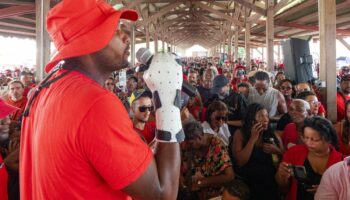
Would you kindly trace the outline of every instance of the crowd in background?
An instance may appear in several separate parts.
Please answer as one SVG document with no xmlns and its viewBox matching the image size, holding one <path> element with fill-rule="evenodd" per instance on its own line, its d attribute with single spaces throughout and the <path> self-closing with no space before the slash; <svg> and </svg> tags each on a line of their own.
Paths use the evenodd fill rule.
<svg viewBox="0 0 350 200">
<path fill-rule="evenodd" d="M 216 57 L 196 58 L 182 58 L 183 79 L 196 88 L 196 95 L 190 96 L 182 93 L 181 118 L 186 138 L 182 145 L 182 158 L 180 184 L 178 199 L 261 199 L 265 200 L 284 199 L 323 199 L 328 195 L 333 195 L 331 189 L 322 184 L 329 184 L 329 180 L 322 180 L 326 170 L 350 154 L 350 77 L 347 70 L 340 70 L 337 100 L 338 123 L 332 124 L 326 117 L 328 112 L 325 104 L 321 103 L 322 95 L 314 81 L 297 83 L 285 76 L 283 64 L 275 64 L 274 71 L 266 72 L 266 62 L 251 60 L 249 70 L 241 59 L 234 62 L 223 61 Z M 35 74 L 31 70 L 24 69 L 13 71 L 7 71 L 1 74 L 0 81 L 1 102 L 18 108 L 8 116 L 2 118 L 0 131 L 8 132 L 8 137 L 0 139 L 1 147 L 0 168 L 0 198 L 7 195 L 9 199 L 19 199 L 18 160 L 20 141 L 21 118 L 32 89 L 35 88 Z M 119 97 L 129 114 L 135 129 L 143 140 L 152 147 L 154 141 L 156 126 L 152 96 L 142 78 L 143 72 L 137 68 L 129 68 L 127 73 L 125 86 L 121 83 L 119 73 L 115 73 L 105 81 L 105 88 Z M 340 194 L 339 191 L 333 194 L 344 199 L 350 196 L 350 192 L 344 191 Z M 343 165 L 336 164 L 340 171 Z M 335 178 L 331 175 L 326 175 L 328 179 Z M 348 186 L 341 186 L 346 190 Z"/>
</svg>

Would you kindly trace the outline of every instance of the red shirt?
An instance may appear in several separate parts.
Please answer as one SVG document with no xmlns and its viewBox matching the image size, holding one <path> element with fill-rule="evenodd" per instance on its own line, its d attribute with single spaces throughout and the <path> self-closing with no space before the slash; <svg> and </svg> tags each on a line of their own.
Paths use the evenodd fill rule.
<svg viewBox="0 0 350 200">
<path fill-rule="evenodd" d="M 288 124 L 287 124 L 284 130 L 283 136 L 282 137 L 282 141 L 285 148 L 286 149 L 288 149 L 288 144 L 292 143 L 293 144 L 297 144 L 299 136 L 297 131 L 297 127 L 295 123 L 290 123 Z"/>
<path fill-rule="evenodd" d="M 3 162 L 2 156 L 0 154 L 0 200 L 7 200 L 8 198 L 8 189 L 7 191 L 8 185 L 8 174 L 6 170 L 5 166 Z"/>
<path fill-rule="evenodd" d="M 350 97 L 344 96 L 339 92 L 337 92 L 337 121 L 342 121 L 340 120 L 344 119 L 345 115 L 345 104 L 344 97 L 346 101 L 350 99 Z"/>
<path fill-rule="evenodd" d="M 27 101 L 27 97 L 25 96 L 23 96 L 22 99 L 18 100 L 19 101 L 14 101 L 9 98 L 5 101 L 9 104 L 18 108 L 20 108 L 12 114 L 10 118 L 10 119 L 14 121 L 18 121 L 18 120 L 24 111 Z"/>
<path fill-rule="evenodd" d="M 303 145 L 297 145 L 292 147 L 284 153 L 282 161 L 293 165 L 304 165 L 304 163 L 307 157 L 308 153 L 308 149 L 306 145 L 302 144 Z M 335 150 L 331 145 L 330 147 L 331 149 L 326 168 L 328 168 L 334 164 L 342 160 L 342 154 L 341 154 Z M 297 181 L 293 178 L 291 178 L 291 185 L 289 190 L 285 199 L 288 200 L 296 200 L 297 198 Z"/>
<path fill-rule="evenodd" d="M 35 100 L 30 110 L 29 116 L 24 118 L 22 126 L 20 161 L 20 192 L 22 200 L 61 199 L 128 199 L 127 195 L 120 190 L 140 177 L 146 170 L 153 157 L 152 152 L 135 131 L 126 111 L 121 102 L 114 94 L 104 89 L 93 80 L 73 70 L 67 75 L 52 84 L 41 92 Z M 66 70 L 62 70 L 59 74 Z"/>
<path fill-rule="evenodd" d="M 139 128 L 134 127 L 134 129 L 142 135 L 145 139 L 147 143 L 148 144 L 152 142 L 155 137 L 156 126 L 155 121 L 151 121 L 153 122 L 146 122 L 143 130 L 137 129 Z"/>
</svg>

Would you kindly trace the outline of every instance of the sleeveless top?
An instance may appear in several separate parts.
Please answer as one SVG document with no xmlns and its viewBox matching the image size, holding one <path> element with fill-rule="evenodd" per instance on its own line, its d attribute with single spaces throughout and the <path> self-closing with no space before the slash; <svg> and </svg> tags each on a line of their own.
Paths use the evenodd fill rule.
<svg viewBox="0 0 350 200">
<path fill-rule="evenodd" d="M 264 106 L 267 110 L 269 114 L 269 117 L 272 117 L 278 114 L 277 108 L 278 106 L 278 99 L 279 91 L 271 87 L 267 87 L 269 88 L 262 94 L 259 94 L 257 90 L 253 87 L 251 87 L 250 90 L 248 98 L 249 103 L 258 103 Z"/>
</svg>

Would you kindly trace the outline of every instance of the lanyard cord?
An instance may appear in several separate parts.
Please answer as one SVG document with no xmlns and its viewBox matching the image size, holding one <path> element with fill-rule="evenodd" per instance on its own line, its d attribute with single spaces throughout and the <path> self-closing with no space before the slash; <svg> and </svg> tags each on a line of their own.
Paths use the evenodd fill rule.
<svg viewBox="0 0 350 200">
<path fill-rule="evenodd" d="M 48 87 L 53 83 L 60 79 L 72 71 L 72 69 L 69 69 L 69 70 L 54 78 L 50 80 L 49 80 L 52 76 L 54 74 L 58 71 L 63 68 L 63 64 L 61 63 L 60 63 L 55 66 L 55 67 L 50 73 L 40 84 L 35 90 L 35 92 L 31 97 L 27 105 L 23 115 L 25 117 L 29 116 L 29 112 L 32 105 L 34 101 L 39 94 L 42 90 L 43 89 Z"/>
</svg>

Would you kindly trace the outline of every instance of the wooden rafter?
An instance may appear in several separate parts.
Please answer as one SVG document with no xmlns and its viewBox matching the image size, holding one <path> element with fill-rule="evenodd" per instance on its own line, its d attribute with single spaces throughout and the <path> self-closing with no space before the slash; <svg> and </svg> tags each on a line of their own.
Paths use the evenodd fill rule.
<svg viewBox="0 0 350 200">
<path fill-rule="evenodd" d="M 21 5 L 17 6 L 11 6 L 6 8 L 0 9 L 0 19 L 6 18 L 14 16 L 27 14 L 36 12 L 35 11 L 35 6 L 31 5 Z"/>
</svg>

